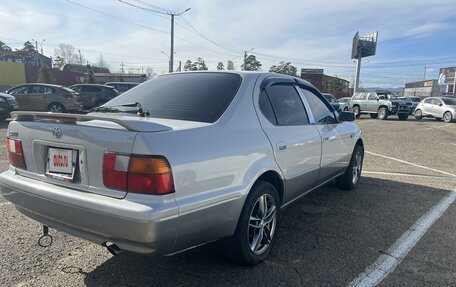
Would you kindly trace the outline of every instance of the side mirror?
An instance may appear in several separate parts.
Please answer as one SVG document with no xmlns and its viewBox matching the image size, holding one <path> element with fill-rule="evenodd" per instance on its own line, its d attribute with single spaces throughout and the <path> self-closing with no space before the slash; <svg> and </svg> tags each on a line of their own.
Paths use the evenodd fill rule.
<svg viewBox="0 0 456 287">
<path fill-rule="evenodd" d="M 439 103 L 440 108 L 442 106 L 444 105 L 441 103 Z"/>
<path fill-rule="evenodd" d="M 377 101 L 379 101 L 379 98 L 377 98 Z"/>
<path fill-rule="evenodd" d="M 345 111 L 343 111 L 339 113 L 339 121 L 353 121 L 355 120 L 355 116 L 353 112 Z"/>
</svg>

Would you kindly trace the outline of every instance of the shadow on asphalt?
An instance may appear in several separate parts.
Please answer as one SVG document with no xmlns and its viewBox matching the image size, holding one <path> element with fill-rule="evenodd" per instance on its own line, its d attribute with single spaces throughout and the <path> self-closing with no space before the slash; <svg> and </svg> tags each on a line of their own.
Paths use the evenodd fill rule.
<svg viewBox="0 0 456 287">
<path fill-rule="evenodd" d="M 346 285 L 369 265 L 392 244 L 419 218 L 449 191 L 418 185 L 368 177 L 363 177 L 357 190 L 353 191 L 340 191 L 330 184 L 308 195 L 281 212 L 281 223 L 277 237 L 278 241 L 266 262 L 254 267 L 238 266 L 229 262 L 220 255 L 216 244 L 207 245 L 170 257 L 149 257 L 137 254 L 123 253 L 106 261 L 91 272 L 86 274 L 85 281 L 86 286 L 251 286 Z"/>
</svg>

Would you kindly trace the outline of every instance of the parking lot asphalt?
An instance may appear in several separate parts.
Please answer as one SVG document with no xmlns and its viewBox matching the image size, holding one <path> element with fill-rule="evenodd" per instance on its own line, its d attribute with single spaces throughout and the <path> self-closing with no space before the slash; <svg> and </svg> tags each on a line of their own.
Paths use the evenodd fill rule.
<svg viewBox="0 0 456 287">
<path fill-rule="evenodd" d="M 258 266 L 252 267 L 237 266 L 224 259 L 219 253 L 216 244 L 209 244 L 174 256 L 157 258 L 128 253 L 113 257 L 102 247 L 51 229 L 50 233 L 54 236 L 54 243 L 46 248 L 38 246 L 37 241 L 41 233 L 41 226 L 17 212 L 12 205 L 0 197 L 0 286 L 313 286 L 318 285 L 347 286 L 389 251 L 419 219 L 456 189 L 456 123 L 448 124 L 431 120 L 418 120 L 400 121 L 393 117 L 386 122 L 363 116 L 356 121 L 363 131 L 366 152 L 362 178 L 359 187 L 354 191 L 340 191 L 331 183 L 308 195 L 282 211 L 277 243 L 268 260 Z M 429 228 L 402 260 L 395 259 L 399 264 L 380 282 L 381 286 L 443 286 L 456 285 L 456 203 L 451 205 Z M 0 170 L 5 170 L 8 166 L 4 147 L 0 153 Z M 0 126 L 1 142 L 4 146 L 6 123 Z"/>
</svg>

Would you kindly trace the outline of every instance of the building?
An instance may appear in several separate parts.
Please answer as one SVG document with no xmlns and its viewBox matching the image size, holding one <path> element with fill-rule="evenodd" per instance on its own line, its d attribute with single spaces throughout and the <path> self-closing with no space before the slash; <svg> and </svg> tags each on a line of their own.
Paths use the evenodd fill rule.
<svg viewBox="0 0 456 287">
<path fill-rule="evenodd" d="M 22 63 L 26 65 L 32 65 L 30 66 L 40 67 L 42 61 L 48 68 L 52 67 L 52 59 L 41 54 L 36 51 L 24 51 L 18 50 L 20 51 L 0 51 L 0 61 L 13 62 L 18 63 Z"/>
<path fill-rule="evenodd" d="M 308 81 L 313 85 L 321 92 L 329 93 L 333 94 L 336 98 L 347 97 L 351 96 L 349 89 L 349 81 L 340 78 L 327 75 L 324 74 L 324 69 L 314 69 L 302 68 L 301 71 L 301 78 Z"/>
<path fill-rule="evenodd" d="M 441 94 L 439 88 L 438 81 L 439 80 L 435 79 L 433 80 L 421 81 L 406 83 L 405 86 L 403 95 L 406 96 L 419 96 L 420 98 L 424 98 L 432 96 L 440 96 Z"/>
</svg>

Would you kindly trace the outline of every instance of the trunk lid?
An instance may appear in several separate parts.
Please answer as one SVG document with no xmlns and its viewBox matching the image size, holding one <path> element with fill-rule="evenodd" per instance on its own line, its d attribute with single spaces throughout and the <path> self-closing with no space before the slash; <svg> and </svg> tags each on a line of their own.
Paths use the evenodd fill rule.
<svg viewBox="0 0 456 287">
<path fill-rule="evenodd" d="M 12 112 L 13 119 L 8 128 L 8 137 L 12 139 L 21 139 L 27 170 L 16 169 L 18 174 L 45 182 L 63 186 L 74 189 L 119 198 L 124 198 L 127 192 L 105 188 L 103 181 L 103 156 L 106 151 L 129 155 L 132 151 L 137 132 L 156 132 L 171 131 L 172 127 L 135 116 L 125 116 L 116 114 L 108 115 L 93 114 L 89 115 L 57 114 L 32 112 Z M 71 173 L 68 164 L 62 157 L 70 161 Z"/>
</svg>

